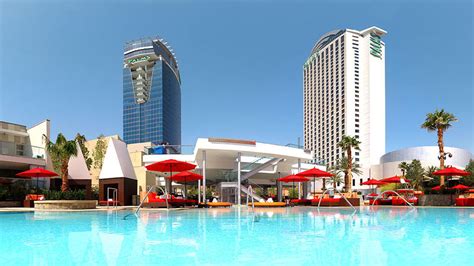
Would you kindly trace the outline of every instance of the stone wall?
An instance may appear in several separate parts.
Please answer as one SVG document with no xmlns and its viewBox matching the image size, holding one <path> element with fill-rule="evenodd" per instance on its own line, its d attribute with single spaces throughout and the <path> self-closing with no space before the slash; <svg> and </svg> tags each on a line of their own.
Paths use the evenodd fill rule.
<svg viewBox="0 0 474 266">
<path fill-rule="evenodd" d="M 47 200 L 43 201 L 35 201 L 35 209 L 95 209 L 97 204 L 97 200 Z"/>
<path fill-rule="evenodd" d="M 428 195 L 424 195 L 420 198 L 419 199 L 419 206 L 450 206 L 454 205 L 455 201 L 456 195 L 452 195 L 434 194 L 430 194 Z"/>
<path fill-rule="evenodd" d="M 0 208 L 3 207 L 22 207 L 22 202 L 20 201 L 0 201 Z"/>
</svg>

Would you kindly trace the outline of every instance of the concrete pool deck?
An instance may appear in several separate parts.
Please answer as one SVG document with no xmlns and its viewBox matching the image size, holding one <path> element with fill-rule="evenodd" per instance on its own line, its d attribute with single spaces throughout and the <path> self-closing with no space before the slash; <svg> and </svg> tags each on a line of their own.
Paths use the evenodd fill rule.
<svg viewBox="0 0 474 266">
<path fill-rule="evenodd" d="M 0 208 L 0 213 L 37 212 L 96 212 L 119 211 L 132 211 L 136 210 L 137 206 L 119 206 L 117 207 L 97 206 L 96 209 L 41 209 L 18 207 L 10 207 Z M 274 211 L 282 211 L 287 209 L 300 208 L 300 209 L 305 208 L 309 210 L 319 209 L 315 206 L 297 206 L 293 207 L 264 208 L 255 207 L 255 211 L 265 212 Z M 141 208 L 140 211 L 143 212 L 164 212 L 175 211 L 194 210 L 198 208 L 172 208 L 168 209 L 164 208 Z M 463 209 L 474 209 L 474 207 L 470 206 L 462 206 L 458 207 L 454 206 L 413 206 L 417 209 L 444 209 L 448 208 Z M 407 206 L 388 206 L 379 205 L 372 207 L 375 209 L 397 209 L 410 208 Z M 352 209 L 349 207 L 320 207 L 320 209 L 325 210 L 343 210 Z M 360 206 L 359 210 L 373 208 L 368 206 Z M 221 208 L 228 211 L 237 208 L 234 206 L 230 208 Z M 220 208 L 210 208 L 206 210 L 212 210 L 214 211 L 222 209 Z M 242 209 L 252 209 L 243 205 L 242 204 Z"/>
</svg>

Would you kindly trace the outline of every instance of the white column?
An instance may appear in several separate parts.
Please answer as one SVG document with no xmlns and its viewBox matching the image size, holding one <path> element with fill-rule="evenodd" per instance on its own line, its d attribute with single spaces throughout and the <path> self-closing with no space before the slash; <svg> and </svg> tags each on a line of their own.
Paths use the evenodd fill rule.
<svg viewBox="0 0 474 266">
<path fill-rule="evenodd" d="M 201 202 L 201 180 L 198 180 L 198 203 Z"/>
<path fill-rule="evenodd" d="M 203 202 L 206 203 L 206 152 L 204 149 L 202 152 L 203 159 L 202 160 L 202 166 L 203 184 Z"/>
<path fill-rule="evenodd" d="M 240 207 L 241 203 L 241 154 L 239 151 L 237 158 L 237 188 L 237 203 Z"/>
</svg>

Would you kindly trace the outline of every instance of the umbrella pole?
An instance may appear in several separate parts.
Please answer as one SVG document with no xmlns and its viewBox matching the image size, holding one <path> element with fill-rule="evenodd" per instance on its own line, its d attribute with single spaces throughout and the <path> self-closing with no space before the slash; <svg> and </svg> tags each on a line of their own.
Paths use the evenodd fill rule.
<svg viewBox="0 0 474 266">
<path fill-rule="evenodd" d="M 315 193 L 316 189 L 315 188 L 315 178 L 313 175 L 313 199 L 315 197 Z"/>
<path fill-rule="evenodd" d="M 36 179 L 37 183 L 36 181 L 36 194 L 38 194 L 39 188 L 39 178 L 37 175 Z"/>
<path fill-rule="evenodd" d="M 187 201 L 187 195 L 186 182 L 186 178 L 185 176 L 184 189 L 184 196 L 186 197 L 184 197 Z"/>
</svg>

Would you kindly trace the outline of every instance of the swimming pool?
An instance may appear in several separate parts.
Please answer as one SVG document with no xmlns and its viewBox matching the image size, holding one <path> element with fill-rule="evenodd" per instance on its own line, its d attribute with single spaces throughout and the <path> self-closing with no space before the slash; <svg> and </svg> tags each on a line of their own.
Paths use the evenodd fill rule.
<svg viewBox="0 0 474 266">
<path fill-rule="evenodd" d="M 0 213 L 0 265 L 141 265 L 145 264 L 166 265 L 257 265 L 263 264 L 280 265 L 416 265 L 424 264 L 439 265 L 445 264 L 458 265 L 471 264 L 470 251 L 474 250 L 474 209 L 434 208 L 422 208 L 412 211 L 408 208 L 380 208 L 373 212 L 367 209 L 354 213 L 349 209 L 318 209 L 309 207 L 296 207 L 265 210 L 257 210 L 253 213 L 244 208 L 240 212 L 237 208 L 225 209 L 202 209 L 166 211 L 142 211 L 138 217 L 131 215 L 124 221 L 123 216 L 131 212 L 68 212 Z"/>
</svg>

